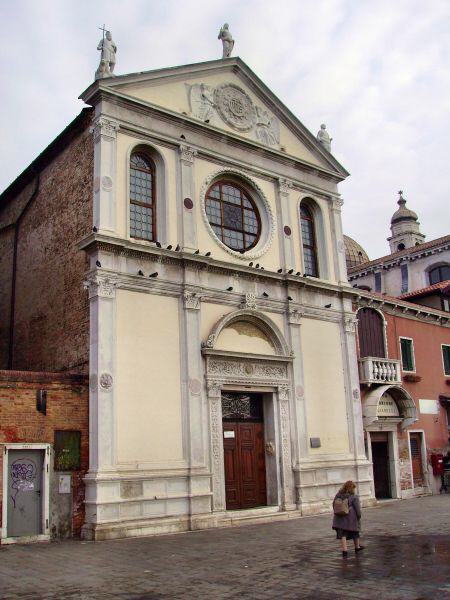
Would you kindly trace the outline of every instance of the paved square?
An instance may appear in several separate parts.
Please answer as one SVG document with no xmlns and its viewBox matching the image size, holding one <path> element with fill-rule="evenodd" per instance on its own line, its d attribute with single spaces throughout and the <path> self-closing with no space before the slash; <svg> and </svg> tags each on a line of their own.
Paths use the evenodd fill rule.
<svg viewBox="0 0 450 600">
<path fill-rule="evenodd" d="M 89 600 L 119 599 L 126 600 L 193 599 L 300 599 L 323 600 L 341 598 L 433 600 L 450 598 L 450 494 L 395 502 L 363 511 L 363 539 L 366 549 L 357 556 L 350 550 L 348 559 L 342 560 L 338 544 L 331 529 L 331 514 L 280 522 L 163 536 L 101 542 L 85 542 L 73 541 L 28 545 L 0 546 L 0 597 L 4 600 L 66 599 Z"/>
</svg>

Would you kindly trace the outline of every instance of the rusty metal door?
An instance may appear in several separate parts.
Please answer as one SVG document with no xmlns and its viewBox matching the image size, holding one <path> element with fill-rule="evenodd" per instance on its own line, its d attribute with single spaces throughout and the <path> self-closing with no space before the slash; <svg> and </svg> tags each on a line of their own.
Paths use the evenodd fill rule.
<svg viewBox="0 0 450 600">
<path fill-rule="evenodd" d="M 7 537 L 32 536 L 42 534 L 42 489 L 44 454 L 43 450 L 20 449 L 8 451 L 8 487 L 7 510 Z"/>
</svg>

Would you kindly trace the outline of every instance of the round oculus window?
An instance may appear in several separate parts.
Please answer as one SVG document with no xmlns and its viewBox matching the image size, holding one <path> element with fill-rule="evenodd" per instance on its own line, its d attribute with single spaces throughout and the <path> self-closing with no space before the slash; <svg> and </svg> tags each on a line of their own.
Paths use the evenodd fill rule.
<svg viewBox="0 0 450 600">
<path fill-rule="evenodd" d="M 231 249 L 240 252 L 244 252 L 254 247 L 260 238 L 261 230 L 261 222 L 259 213 L 254 202 L 245 190 L 232 182 L 220 181 L 212 185 L 207 191 L 205 201 L 205 210 L 210 225 L 220 241 Z"/>
</svg>

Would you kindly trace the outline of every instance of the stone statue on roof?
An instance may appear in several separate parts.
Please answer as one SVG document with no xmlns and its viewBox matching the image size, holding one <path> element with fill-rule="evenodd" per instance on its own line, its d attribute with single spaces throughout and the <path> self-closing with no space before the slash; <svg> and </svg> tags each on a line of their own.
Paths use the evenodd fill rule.
<svg viewBox="0 0 450 600">
<path fill-rule="evenodd" d="M 221 28 L 218 37 L 218 39 L 222 41 L 223 49 L 223 53 L 222 58 L 226 58 L 230 57 L 232 51 L 234 46 L 234 41 L 230 32 L 228 23 L 225 23 Z"/>
<path fill-rule="evenodd" d="M 331 145 L 332 137 L 331 139 L 326 129 L 326 124 L 321 124 L 321 128 L 317 134 L 317 139 L 328 152 L 331 152 Z"/>
<path fill-rule="evenodd" d="M 98 45 L 97 50 L 101 51 L 100 63 L 95 75 L 96 80 L 97 79 L 113 76 L 114 66 L 115 68 L 117 46 L 113 43 L 111 32 L 102 28 L 103 32 L 103 36 Z"/>
</svg>

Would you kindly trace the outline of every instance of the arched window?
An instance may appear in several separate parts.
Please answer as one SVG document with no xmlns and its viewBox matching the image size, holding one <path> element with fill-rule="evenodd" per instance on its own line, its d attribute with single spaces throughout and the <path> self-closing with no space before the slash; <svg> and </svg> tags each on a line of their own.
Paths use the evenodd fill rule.
<svg viewBox="0 0 450 600">
<path fill-rule="evenodd" d="M 358 335 L 360 355 L 361 358 L 367 357 L 386 358 L 384 338 L 384 324 L 383 319 L 377 311 L 371 308 L 362 308 L 357 312 L 358 322 Z"/>
<path fill-rule="evenodd" d="M 205 208 L 208 220 L 215 234 L 225 245 L 234 250 L 244 252 L 254 247 L 260 238 L 261 230 L 261 222 L 259 213 L 253 200 L 245 190 L 233 182 L 225 181 L 218 181 L 211 186 L 206 193 Z"/>
<path fill-rule="evenodd" d="M 156 241 L 156 188 L 155 167 L 153 162 L 144 154 L 139 152 L 131 154 L 130 165 L 130 236 L 136 238 L 151 241 Z"/>
<path fill-rule="evenodd" d="M 319 275 L 315 228 L 314 219 L 310 208 L 306 206 L 302 203 L 300 207 L 301 231 L 303 250 L 304 264 L 305 274 L 314 277 L 318 277 Z"/>
<path fill-rule="evenodd" d="M 429 271 L 429 277 L 430 285 L 432 285 L 440 282 L 445 281 L 450 279 L 450 265 L 443 265 L 434 268 Z"/>
</svg>

